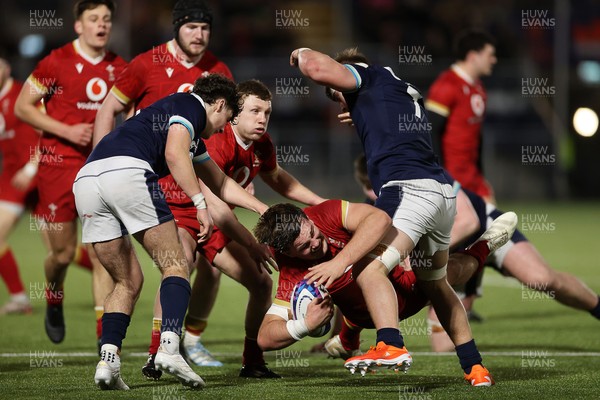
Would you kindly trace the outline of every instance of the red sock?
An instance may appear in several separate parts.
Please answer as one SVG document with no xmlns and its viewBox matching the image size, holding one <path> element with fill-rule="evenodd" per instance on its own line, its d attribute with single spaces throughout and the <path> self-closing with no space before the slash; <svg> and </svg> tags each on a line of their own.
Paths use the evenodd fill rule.
<svg viewBox="0 0 600 400">
<path fill-rule="evenodd" d="M 362 328 L 355 325 L 349 321 L 344 317 L 342 324 L 342 328 L 339 334 L 341 343 L 346 350 L 357 350 L 360 346 L 360 333 Z"/>
<path fill-rule="evenodd" d="M 149 353 L 152 354 L 156 354 L 160 345 L 161 327 L 161 323 L 162 319 L 158 318 L 153 318 L 153 324 L 151 338 L 151 343 L 149 347 Z"/>
<path fill-rule="evenodd" d="M 18 266 L 11 250 L 7 245 L 4 250 L 0 250 L 0 275 L 4 281 L 11 295 L 22 293 L 24 292 L 24 287 L 19 272 Z"/>
<path fill-rule="evenodd" d="M 456 252 L 469 255 L 473 257 L 477 260 L 478 264 L 478 271 L 482 269 L 485 261 L 489 255 L 490 251 L 487 245 L 486 239 L 481 241 L 477 242 L 468 249 L 461 249 Z"/>
<path fill-rule="evenodd" d="M 62 285 L 56 290 L 53 288 L 57 285 L 48 283 L 45 291 L 47 304 L 50 305 L 62 305 L 64 297 L 64 290 Z"/>
<path fill-rule="evenodd" d="M 244 347 L 242 365 L 264 365 L 265 362 L 262 349 L 258 345 L 256 339 L 251 339 L 245 336 L 244 343 Z"/>
<path fill-rule="evenodd" d="M 96 329 L 97 339 L 101 339 L 102 335 L 102 317 L 104 313 L 104 308 L 100 306 L 96 306 L 95 308 L 96 324 Z"/>
<path fill-rule="evenodd" d="M 87 270 L 92 271 L 93 267 L 87 249 L 84 245 L 81 244 L 77 247 L 75 255 L 74 260 L 75 263 L 82 268 Z"/>
</svg>

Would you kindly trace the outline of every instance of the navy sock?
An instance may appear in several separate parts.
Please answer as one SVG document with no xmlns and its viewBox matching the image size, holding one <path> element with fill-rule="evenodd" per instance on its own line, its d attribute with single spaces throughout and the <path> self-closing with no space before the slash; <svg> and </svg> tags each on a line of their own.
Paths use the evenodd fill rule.
<svg viewBox="0 0 600 400">
<path fill-rule="evenodd" d="M 187 279 L 175 276 L 171 276 L 163 279 L 160 289 L 160 298 L 162 309 L 162 320 L 161 333 L 167 331 L 171 331 L 181 336 L 181 332 L 191 293 L 191 288 Z"/>
<path fill-rule="evenodd" d="M 122 340 L 126 337 L 126 333 L 131 317 L 123 313 L 117 312 L 111 313 L 104 313 L 102 317 L 102 345 L 107 344 L 112 344 L 116 346 L 120 349 L 122 345 Z"/>
<path fill-rule="evenodd" d="M 457 355 L 459 359 L 461 366 L 465 373 L 469 374 L 473 365 L 482 364 L 482 359 L 480 354 L 473 338 L 472 340 L 468 342 L 455 347 Z"/>
<path fill-rule="evenodd" d="M 404 343 L 403 338 L 399 330 L 395 328 L 383 328 L 378 330 L 377 331 L 377 336 L 376 343 L 383 341 L 385 344 L 394 346 L 400 348 L 404 347 Z"/>
<path fill-rule="evenodd" d="M 600 319 L 600 296 L 598 296 L 598 302 L 596 306 L 591 310 L 590 311 L 591 315 L 597 318 L 598 319 Z"/>
</svg>

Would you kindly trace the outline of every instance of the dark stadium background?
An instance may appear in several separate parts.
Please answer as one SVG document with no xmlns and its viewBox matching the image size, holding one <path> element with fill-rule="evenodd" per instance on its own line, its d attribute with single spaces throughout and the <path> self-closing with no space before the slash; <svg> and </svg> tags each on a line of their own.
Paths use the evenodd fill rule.
<svg viewBox="0 0 600 400">
<path fill-rule="evenodd" d="M 210 49 L 228 63 L 238 81 L 250 78 L 262 79 L 274 93 L 274 110 L 269 130 L 275 141 L 283 166 L 320 194 L 329 197 L 357 198 L 361 195 L 352 177 L 352 160 L 361 150 L 355 134 L 335 121 L 336 107 L 323 96 L 322 89 L 309 83 L 288 65 L 289 54 L 294 48 L 304 46 L 330 53 L 356 45 L 375 62 L 391 66 L 398 76 L 418 86 L 424 94 L 437 75 L 452 63 L 452 38 L 464 28 L 474 27 L 486 30 L 496 38 L 498 61 L 492 76 L 484 79 L 488 94 L 487 115 L 484 126 L 483 154 L 485 171 L 500 200 L 568 199 L 600 197 L 600 134 L 585 139 L 575 133 L 572 123 L 573 112 L 579 107 L 588 107 L 600 113 L 600 0 L 515 1 L 433 0 L 333 0 L 305 1 L 209 0 L 215 16 Z M 24 80 L 37 62 L 51 50 L 74 38 L 72 1 L 3 1 L 0 19 L 0 51 L 12 64 L 14 77 Z M 175 1 L 141 0 L 118 0 L 110 48 L 127 60 L 173 37 L 170 9 Z M 548 165 L 524 165 L 521 154 L 529 146 L 538 146 L 555 160 Z M 53 18 L 61 20 L 61 27 L 36 27 L 30 20 L 32 10 L 54 10 Z M 530 77 L 553 95 L 524 96 L 522 87 L 531 85 Z M 420 48 L 423 63 L 401 62 L 399 55 Z M 523 17 L 534 19 L 541 28 L 528 26 Z M 258 184 L 258 196 L 267 196 L 271 193 Z"/>
</svg>

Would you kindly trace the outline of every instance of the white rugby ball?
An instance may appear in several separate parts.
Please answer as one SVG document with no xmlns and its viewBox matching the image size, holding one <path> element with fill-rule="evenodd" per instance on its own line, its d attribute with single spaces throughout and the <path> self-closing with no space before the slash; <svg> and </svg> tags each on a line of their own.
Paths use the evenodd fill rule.
<svg viewBox="0 0 600 400">
<path fill-rule="evenodd" d="M 329 292 L 321 285 L 317 286 L 314 284 L 307 284 L 306 280 L 302 280 L 294 286 L 291 296 L 290 302 L 292 310 L 292 315 L 295 320 L 304 319 L 306 315 L 307 309 L 312 300 L 316 298 L 324 298 Z M 309 336 L 314 337 L 321 337 L 328 333 L 331 328 L 331 323 L 327 322 L 325 325 L 310 333 Z"/>
</svg>

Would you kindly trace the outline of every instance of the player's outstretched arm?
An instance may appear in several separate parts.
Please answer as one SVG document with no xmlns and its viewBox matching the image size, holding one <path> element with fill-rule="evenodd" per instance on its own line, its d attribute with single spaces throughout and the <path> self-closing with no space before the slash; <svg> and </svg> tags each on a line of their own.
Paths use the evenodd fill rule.
<svg viewBox="0 0 600 400">
<path fill-rule="evenodd" d="M 115 117 L 126 110 L 127 105 L 122 103 L 110 92 L 109 92 L 97 113 L 94 126 L 93 137 L 93 146 L 95 147 L 98 142 L 107 134 L 114 129 L 115 121 Z"/>
<path fill-rule="evenodd" d="M 318 84 L 340 91 L 348 91 L 356 89 L 357 81 L 351 71 L 327 55 L 311 49 L 305 48 L 294 49 L 290 56 L 290 65 L 297 66 L 303 74 Z"/>
<path fill-rule="evenodd" d="M 309 205 L 315 205 L 327 200 L 320 197 L 298 181 L 296 178 L 279 166 L 272 172 L 266 173 L 261 173 L 260 175 L 264 182 L 281 195 L 289 199 Z"/>
<path fill-rule="evenodd" d="M 15 115 L 22 120 L 35 128 L 55 135 L 68 140 L 78 145 L 85 146 L 92 140 L 92 134 L 93 124 L 84 123 L 69 125 L 61 122 L 51 117 L 42 111 L 38 106 L 40 100 L 44 97 L 43 93 L 26 81 L 23 86 L 19 95 L 15 103 Z"/>
<path fill-rule="evenodd" d="M 254 237 L 237 219 L 229 206 L 215 195 L 212 192 L 204 183 L 200 181 L 200 185 L 215 225 L 222 230 L 224 234 L 245 247 L 251 258 L 256 264 L 260 272 L 263 269 L 270 274 L 272 273 L 271 268 L 278 270 L 277 265 L 273 258 L 268 246 L 258 243 Z"/>
<path fill-rule="evenodd" d="M 223 172 L 211 158 L 201 163 L 194 164 L 197 175 L 210 190 L 222 200 L 230 204 L 242 207 L 260 214 L 264 213 L 268 207 L 249 193 L 233 180 L 224 174 Z"/>
<path fill-rule="evenodd" d="M 263 319 L 258 336 L 258 343 L 263 351 L 276 350 L 288 347 L 317 329 L 329 322 L 333 316 L 333 303 L 330 295 L 323 298 L 314 298 L 308 306 L 305 319 L 302 321 L 296 321 L 291 319 L 291 309 L 279 305 L 273 304 Z"/>
<path fill-rule="evenodd" d="M 338 278 L 342 275 L 346 267 L 356 263 L 361 259 L 381 241 L 387 232 L 391 225 L 391 218 L 383 211 L 367 204 L 355 203 L 348 203 L 348 208 L 345 223 L 345 228 L 353 234 L 351 239 L 345 246 L 332 260 L 313 267 L 309 268 L 309 273 L 304 277 L 310 282 L 315 281 L 319 284 L 324 284 L 327 288 Z"/>
</svg>

